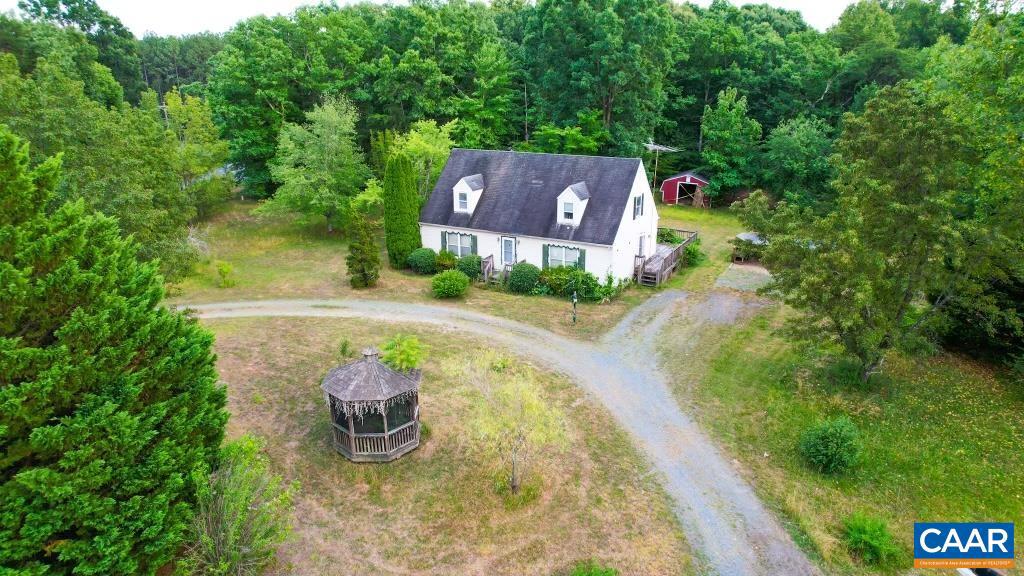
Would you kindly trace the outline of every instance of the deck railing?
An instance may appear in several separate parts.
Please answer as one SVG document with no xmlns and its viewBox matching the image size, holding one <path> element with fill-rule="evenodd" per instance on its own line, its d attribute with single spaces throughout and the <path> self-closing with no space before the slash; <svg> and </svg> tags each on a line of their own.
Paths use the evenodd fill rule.
<svg viewBox="0 0 1024 576">
<path fill-rule="evenodd" d="M 699 234 L 695 231 L 676 229 L 670 229 L 682 238 L 682 242 L 674 245 L 662 244 L 656 244 L 654 254 L 649 257 L 636 255 L 634 261 L 634 279 L 641 284 L 655 286 L 667 279 L 678 267 L 681 261 L 685 266 L 685 247 L 697 240 Z"/>
<path fill-rule="evenodd" d="M 489 282 L 494 272 L 494 259 L 493 255 L 489 255 L 482 259 L 481 264 L 481 277 L 484 282 Z"/>
<path fill-rule="evenodd" d="M 340 449 L 351 454 L 361 455 L 388 454 L 401 449 L 418 440 L 419 431 L 418 422 L 412 421 L 386 433 L 362 433 L 352 436 L 347 429 L 335 424 L 333 428 L 335 445 Z"/>
</svg>

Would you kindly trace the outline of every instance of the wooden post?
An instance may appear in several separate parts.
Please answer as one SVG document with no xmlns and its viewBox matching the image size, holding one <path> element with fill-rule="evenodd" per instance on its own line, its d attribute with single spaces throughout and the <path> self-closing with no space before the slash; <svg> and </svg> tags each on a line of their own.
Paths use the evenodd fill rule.
<svg viewBox="0 0 1024 576">
<path fill-rule="evenodd" d="M 390 441 L 388 429 L 388 423 L 386 414 L 387 410 L 383 406 L 382 402 L 382 410 L 381 414 L 384 425 L 384 445 L 384 453 L 390 453 Z"/>
<path fill-rule="evenodd" d="M 352 455 L 356 455 L 356 448 L 354 428 L 354 415 L 348 415 L 347 417 L 349 429 L 349 448 Z"/>
</svg>

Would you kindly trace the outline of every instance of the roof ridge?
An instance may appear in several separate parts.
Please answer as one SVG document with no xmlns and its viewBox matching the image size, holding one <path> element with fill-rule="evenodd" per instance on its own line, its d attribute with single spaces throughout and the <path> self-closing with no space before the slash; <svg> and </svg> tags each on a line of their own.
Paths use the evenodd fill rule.
<svg viewBox="0 0 1024 576">
<path fill-rule="evenodd" d="M 642 161 L 644 158 L 637 156 L 618 156 L 596 155 L 558 153 L 510 150 L 492 150 L 475 148 L 453 147 L 452 151 L 460 150 L 464 151 L 497 153 L 506 153 L 522 155 L 534 155 L 557 156 L 561 156 L 581 158 L 596 158 L 620 160 L 633 160 Z"/>
</svg>

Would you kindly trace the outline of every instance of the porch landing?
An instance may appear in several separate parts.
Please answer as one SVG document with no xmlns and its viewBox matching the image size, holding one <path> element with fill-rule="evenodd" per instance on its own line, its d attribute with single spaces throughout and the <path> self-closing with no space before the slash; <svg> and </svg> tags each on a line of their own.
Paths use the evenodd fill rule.
<svg viewBox="0 0 1024 576">
<path fill-rule="evenodd" d="M 685 250 L 686 246 L 696 241 L 698 235 L 697 231 L 672 230 L 684 239 L 680 244 L 672 244 L 660 243 L 656 245 L 655 253 L 648 257 L 637 255 L 635 259 L 635 268 L 634 277 L 639 284 L 647 286 L 656 286 L 667 280 L 680 265 L 685 265 Z"/>
</svg>

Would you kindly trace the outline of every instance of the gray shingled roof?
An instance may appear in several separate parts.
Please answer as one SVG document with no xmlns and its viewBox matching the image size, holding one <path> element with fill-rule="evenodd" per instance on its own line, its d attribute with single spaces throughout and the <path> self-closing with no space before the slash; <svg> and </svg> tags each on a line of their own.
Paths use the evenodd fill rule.
<svg viewBox="0 0 1024 576">
<path fill-rule="evenodd" d="M 359 360 L 331 369 L 324 378 L 321 387 L 329 395 L 344 402 L 374 402 L 383 401 L 417 390 L 421 374 L 417 370 L 408 375 L 399 372 L 380 362 L 376 349 L 369 348 L 363 351 L 363 357 Z"/>
<path fill-rule="evenodd" d="M 473 190 L 479 190 L 484 188 L 484 182 L 481 174 L 476 174 L 465 177 L 465 180 L 468 186 Z"/>
<path fill-rule="evenodd" d="M 627 207 L 634 180 L 641 163 L 640 158 L 621 158 L 460 149 L 454 149 L 430 197 L 421 211 L 420 222 L 430 224 L 490 231 L 498 233 L 539 237 L 609 245 L 613 243 L 624 212 Z M 584 183 L 589 202 L 578 227 L 557 224 L 557 196 L 568 187 L 578 183 Z M 456 213 L 453 208 L 452 189 L 463 177 L 480 174 L 486 184 L 473 214 Z"/>
<path fill-rule="evenodd" d="M 569 187 L 577 197 L 577 198 L 581 200 L 585 200 L 590 198 L 590 194 L 585 182 L 579 182 L 574 184 Z"/>
</svg>

